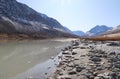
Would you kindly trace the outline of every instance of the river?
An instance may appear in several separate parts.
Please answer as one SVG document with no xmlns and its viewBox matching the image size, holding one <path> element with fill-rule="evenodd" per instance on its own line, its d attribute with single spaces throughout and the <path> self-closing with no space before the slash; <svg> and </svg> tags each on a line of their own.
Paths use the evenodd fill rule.
<svg viewBox="0 0 120 79">
<path fill-rule="evenodd" d="M 49 71 L 53 71 L 49 69 L 53 67 L 54 67 L 53 64 L 53 60 L 50 59 L 51 56 L 57 56 L 60 52 L 61 49 L 66 46 L 70 44 L 68 43 L 71 41 L 66 41 L 50 40 L 31 40 L 29 41 L 18 41 L 7 43 L 1 43 L 0 46 L 0 79 L 27 79 L 27 77 L 31 76 L 35 78 L 36 79 L 41 79 L 45 77 L 43 76 L 45 73 L 45 72 Z"/>
</svg>

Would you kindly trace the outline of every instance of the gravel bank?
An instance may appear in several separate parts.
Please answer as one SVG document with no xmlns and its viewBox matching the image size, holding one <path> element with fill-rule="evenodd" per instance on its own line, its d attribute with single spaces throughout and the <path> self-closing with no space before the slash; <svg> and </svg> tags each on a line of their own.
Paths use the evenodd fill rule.
<svg viewBox="0 0 120 79">
<path fill-rule="evenodd" d="M 50 79 L 120 79 L 120 43 L 117 41 L 107 41 L 103 42 L 97 41 L 95 42 L 87 40 L 75 40 L 77 41 L 72 41 L 70 46 L 69 46 L 62 50 L 62 55 L 58 58 L 62 60 L 60 62 L 57 66 L 57 68 L 53 75 L 50 77 L 47 78 Z"/>
</svg>

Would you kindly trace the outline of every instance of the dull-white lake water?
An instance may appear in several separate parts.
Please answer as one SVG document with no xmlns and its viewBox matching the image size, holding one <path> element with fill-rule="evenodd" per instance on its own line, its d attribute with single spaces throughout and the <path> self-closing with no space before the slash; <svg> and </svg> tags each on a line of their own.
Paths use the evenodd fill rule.
<svg viewBox="0 0 120 79">
<path fill-rule="evenodd" d="M 69 43 L 68 41 L 66 42 L 51 40 L 34 40 L 30 41 L 20 41 L 8 43 L 4 43 L 0 44 L 0 79 L 27 79 L 28 76 L 32 76 L 36 79 L 41 79 L 45 76 L 43 76 L 46 71 L 53 71 L 47 68 L 52 67 L 53 67 L 53 60 L 50 59 L 51 56 L 57 56 L 61 49 L 64 47 L 69 45 Z"/>
</svg>

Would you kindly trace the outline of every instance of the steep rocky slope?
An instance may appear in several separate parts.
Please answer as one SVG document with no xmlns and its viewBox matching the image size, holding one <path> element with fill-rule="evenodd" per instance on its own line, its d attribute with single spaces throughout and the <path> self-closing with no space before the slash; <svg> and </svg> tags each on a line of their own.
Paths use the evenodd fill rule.
<svg viewBox="0 0 120 79">
<path fill-rule="evenodd" d="M 69 30 L 65 30 L 67 29 L 61 25 L 58 21 L 44 14 L 36 12 L 36 11 L 24 4 L 20 3 L 15 0 L 0 0 L 0 33 L 18 34 L 23 34 L 32 35 L 38 37 L 42 37 L 40 36 L 47 37 L 57 37 L 61 36 L 59 37 L 66 36 L 74 36 L 67 31 Z"/>
</svg>

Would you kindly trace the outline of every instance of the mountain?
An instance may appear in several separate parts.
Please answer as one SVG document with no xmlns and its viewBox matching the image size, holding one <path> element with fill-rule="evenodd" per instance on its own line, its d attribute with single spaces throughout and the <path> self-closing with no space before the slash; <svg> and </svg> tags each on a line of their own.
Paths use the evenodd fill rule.
<svg viewBox="0 0 120 79">
<path fill-rule="evenodd" d="M 60 37 L 73 36 L 73 35 L 69 33 L 68 29 L 65 28 L 67 27 L 64 27 L 55 19 L 47 16 L 47 15 L 40 13 L 37 12 L 31 8 L 24 4 L 20 3 L 15 0 L 0 0 L 0 33 L 15 34 L 24 34 L 35 37 Z"/>
<path fill-rule="evenodd" d="M 110 30 L 104 33 L 104 35 L 111 34 L 113 34 L 120 33 L 120 25 L 117 26 Z"/>
<path fill-rule="evenodd" d="M 64 30 L 67 30 L 65 31 L 72 34 L 73 32 L 71 30 L 64 26 Z"/>
<path fill-rule="evenodd" d="M 106 32 L 107 31 L 112 29 L 112 27 L 109 27 L 105 25 L 97 25 L 85 34 L 88 36 L 95 36 L 100 35 Z"/>
<path fill-rule="evenodd" d="M 73 34 L 80 36 L 84 36 L 86 34 L 82 31 L 73 31 Z"/>
</svg>

